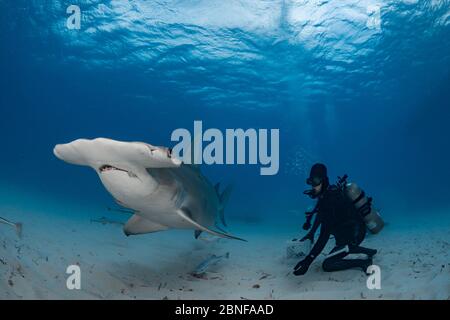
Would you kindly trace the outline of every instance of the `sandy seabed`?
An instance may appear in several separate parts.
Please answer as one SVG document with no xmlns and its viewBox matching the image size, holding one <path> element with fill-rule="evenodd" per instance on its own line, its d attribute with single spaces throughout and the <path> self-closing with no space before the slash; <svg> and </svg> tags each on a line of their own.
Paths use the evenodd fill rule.
<svg viewBox="0 0 450 320">
<path fill-rule="evenodd" d="M 325 274 L 320 268 L 325 255 L 320 256 L 304 277 L 297 277 L 292 274 L 292 269 L 298 259 L 287 258 L 286 251 L 288 241 L 296 236 L 301 224 L 279 224 L 265 221 L 249 223 L 231 221 L 230 232 L 248 239 L 247 243 L 231 240 L 208 238 L 204 240 L 195 240 L 191 231 L 169 231 L 140 236 L 126 237 L 118 225 L 104 225 L 90 221 L 89 217 L 93 219 L 109 213 L 82 215 L 75 209 L 52 209 L 50 214 L 45 210 L 30 210 L 30 204 L 24 209 L 0 203 L 0 216 L 16 221 L 22 221 L 24 225 L 23 236 L 20 240 L 9 226 L 0 225 L 0 299 L 450 299 L 450 220 L 440 219 L 432 224 L 410 218 L 408 224 L 390 223 L 378 236 L 368 236 L 364 245 L 380 250 L 373 262 L 381 268 L 381 289 L 369 290 L 366 285 L 367 276 L 357 269 Z M 195 277 L 190 274 L 197 265 L 213 254 L 222 255 L 228 252 L 230 257 L 211 266 L 202 277 Z M 79 265 L 81 270 L 81 290 L 68 290 L 66 286 L 67 277 L 66 270 L 69 265 Z M 326 251 L 330 250 L 333 243 L 331 239 Z M 36 206 L 41 209 L 46 206 Z"/>
</svg>

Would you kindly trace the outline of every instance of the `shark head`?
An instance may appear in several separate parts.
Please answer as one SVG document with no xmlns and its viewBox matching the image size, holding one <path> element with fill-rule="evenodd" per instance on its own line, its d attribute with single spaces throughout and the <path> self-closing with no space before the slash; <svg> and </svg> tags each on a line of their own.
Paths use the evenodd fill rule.
<svg viewBox="0 0 450 320">
<path fill-rule="evenodd" d="M 171 148 L 149 145 L 151 144 L 141 143 L 148 148 L 149 152 L 149 159 L 151 159 L 151 164 L 146 167 L 151 168 L 168 168 L 177 167 L 181 165 L 182 161 L 172 155 L 172 150 Z"/>
<path fill-rule="evenodd" d="M 81 165 L 85 165 L 86 164 L 86 160 L 79 151 L 76 147 L 74 143 L 69 143 L 65 144 L 59 144 L 54 147 L 53 152 L 56 157 L 61 160 L 71 164 Z"/>
<path fill-rule="evenodd" d="M 156 182 L 148 174 L 147 169 L 160 168 L 175 168 L 181 165 L 182 161 L 172 156 L 172 151 L 168 148 L 154 146 L 146 143 L 138 142 L 123 142 L 102 138 L 98 138 L 93 140 L 83 139 L 79 139 L 66 144 L 59 144 L 54 147 L 53 153 L 59 159 L 71 164 L 88 166 L 92 168 L 96 171 L 105 187 L 117 200 L 122 202 L 126 199 L 148 195 L 156 186 Z"/>
<path fill-rule="evenodd" d="M 98 138 L 93 140 L 79 139 L 69 143 L 56 145 L 53 151 L 54 155 L 61 160 L 72 164 L 93 166 L 96 170 L 105 165 L 116 166 L 113 164 L 123 163 L 127 163 L 142 167 L 151 168 L 166 168 L 177 167 L 181 165 L 182 161 L 177 158 L 172 156 L 172 152 L 170 148 L 154 146 L 146 143 L 139 142 L 125 143 L 103 138 Z M 106 167 L 102 169 L 112 169 Z"/>
</svg>

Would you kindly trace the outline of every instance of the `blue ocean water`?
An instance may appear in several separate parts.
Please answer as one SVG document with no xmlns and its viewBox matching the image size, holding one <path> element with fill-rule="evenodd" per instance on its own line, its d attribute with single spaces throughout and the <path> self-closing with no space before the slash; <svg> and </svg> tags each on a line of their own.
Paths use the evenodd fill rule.
<svg viewBox="0 0 450 320">
<path fill-rule="evenodd" d="M 301 213 L 311 203 L 302 193 L 310 166 L 315 162 L 327 163 L 331 179 L 346 173 L 369 193 L 388 220 L 410 215 L 426 215 L 432 219 L 434 213 L 448 210 L 450 187 L 448 124 L 450 116 L 450 1 L 419 1 L 331 1 L 321 0 L 237 1 L 110 1 L 80 0 L 74 1 L 0 0 L 0 90 L 1 182 L 2 188 L 44 197 L 49 205 L 53 202 L 97 208 L 111 205 L 112 200 L 91 170 L 67 165 L 53 156 L 53 146 L 80 138 L 106 137 L 126 141 L 143 141 L 156 145 L 171 146 L 170 135 L 175 128 L 192 129 L 194 120 L 202 120 L 205 128 L 278 128 L 280 132 L 280 170 L 276 176 L 260 176 L 258 166 L 202 166 L 203 173 L 213 182 L 233 183 L 235 189 L 226 213 L 232 217 L 248 219 L 293 219 L 292 211 L 300 226 Z M 81 8 L 81 29 L 68 29 L 66 8 L 73 4 Z M 27 205 L 26 199 L 21 198 L 14 203 L 19 207 Z"/>
</svg>

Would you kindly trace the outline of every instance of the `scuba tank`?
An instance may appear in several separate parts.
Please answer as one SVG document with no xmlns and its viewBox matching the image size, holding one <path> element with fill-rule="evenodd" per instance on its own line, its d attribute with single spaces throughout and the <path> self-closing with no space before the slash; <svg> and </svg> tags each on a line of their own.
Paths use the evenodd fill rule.
<svg viewBox="0 0 450 320">
<path fill-rule="evenodd" d="M 381 217 L 379 213 L 376 209 L 372 207 L 372 198 L 365 195 L 365 192 L 355 183 L 347 182 L 348 175 L 344 175 L 342 178 L 338 176 L 339 180 L 337 185 L 352 202 L 358 212 L 362 216 L 367 227 L 372 234 L 377 234 L 382 230 L 384 226 L 384 222 Z"/>
</svg>

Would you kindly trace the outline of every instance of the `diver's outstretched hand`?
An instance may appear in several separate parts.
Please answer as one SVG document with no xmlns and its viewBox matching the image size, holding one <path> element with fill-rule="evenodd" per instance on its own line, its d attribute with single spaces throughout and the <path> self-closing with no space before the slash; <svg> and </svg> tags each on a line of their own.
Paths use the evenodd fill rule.
<svg viewBox="0 0 450 320">
<path fill-rule="evenodd" d="M 294 271 L 294 275 L 296 275 L 297 276 L 306 274 L 313 260 L 310 256 L 307 256 L 306 258 L 302 260 L 295 266 Z"/>
</svg>

